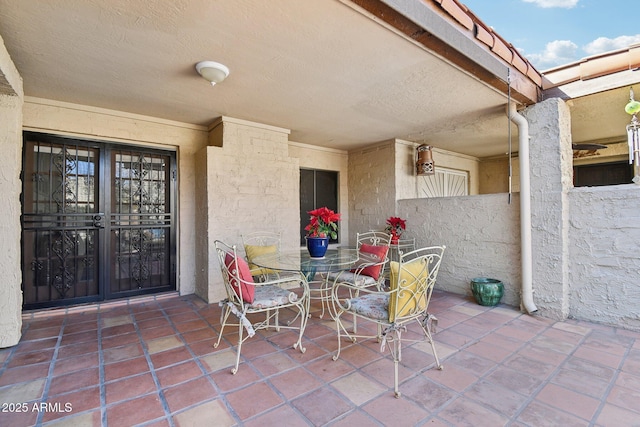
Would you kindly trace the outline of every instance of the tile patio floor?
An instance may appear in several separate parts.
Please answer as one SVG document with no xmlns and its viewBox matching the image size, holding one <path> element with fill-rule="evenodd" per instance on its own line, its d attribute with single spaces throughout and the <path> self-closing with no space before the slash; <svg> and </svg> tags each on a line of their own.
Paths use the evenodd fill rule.
<svg viewBox="0 0 640 427">
<path fill-rule="evenodd" d="M 374 340 L 347 344 L 338 362 L 330 359 L 337 345 L 332 321 L 317 319 L 317 306 L 305 334 L 306 353 L 290 348 L 295 336 L 289 331 L 259 333 L 245 344 L 239 372 L 235 376 L 228 373 L 234 357 L 230 344 L 235 343 L 235 330 L 228 333 L 218 349 L 212 347 L 219 325 L 220 308 L 192 296 L 181 297 L 174 293 L 76 308 L 24 313 L 22 340 L 17 346 L 0 350 L 0 426 L 235 426 L 309 426 L 314 425 L 353 426 L 391 425 L 396 426 L 623 426 L 640 425 L 640 333 L 576 321 L 557 322 L 522 314 L 510 306 L 483 307 L 462 296 L 435 291 L 430 311 L 440 319 L 435 339 L 444 370 L 436 370 L 427 343 L 416 343 L 404 348 L 400 373 L 402 398 L 393 397 L 393 363 Z"/>
</svg>

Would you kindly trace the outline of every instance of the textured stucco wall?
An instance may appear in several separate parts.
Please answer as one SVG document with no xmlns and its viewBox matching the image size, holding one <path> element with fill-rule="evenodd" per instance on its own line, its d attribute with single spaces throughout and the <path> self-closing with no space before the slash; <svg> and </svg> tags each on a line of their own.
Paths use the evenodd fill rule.
<svg viewBox="0 0 640 427">
<path fill-rule="evenodd" d="M 471 196 L 404 200 L 399 201 L 398 214 L 407 220 L 407 234 L 416 237 L 416 246 L 447 245 L 437 280 L 437 288 L 458 294 L 471 295 L 470 280 L 476 277 L 489 277 L 501 280 L 506 288 L 502 303 L 519 307 L 521 282 L 520 251 L 519 194 L 514 194 L 510 205 L 506 194 L 491 194 Z"/>
<path fill-rule="evenodd" d="M 221 141 L 212 141 L 216 146 L 206 147 L 206 208 L 198 206 L 197 211 L 206 210 L 207 221 L 202 227 L 202 233 L 206 233 L 206 265 L 198 264 L 198 277 L 207 277 L 206 292 L 198 295 L 210 303 L 223 299 L 225 295 L 214 243 L 215 239 L 237 245 L 241 254 L 243 250 L 241 235 L 257 231 L 282 231 L 282 247 L 286 249 L 299 248 L 299 159 L 290 157 L 288 151 L 288 130 L 230 118 L 224 118 L 216 124 L 216 129 L 222 125 Z M 205 289 L 205 284 L 198 283 L 197 290 Z M 205 261 L 198 257 L 199 263 Z"/>
<path fill-rule="evenodd" d="M 354 242 L 356 233 L 374 230 L 381 230 L 385 228 L 385 222 L 388 217 L 396 215 L 396 178 L 395 171 L 398 160 L 396 160 L 395 141 L 389 141 L 360 150 L 349 151 L 349 204 L 350 226 L 350 240 Z"/>
<path fill-rule="evenodd" d="M 570 257 L 570 317 L 585 320 L 615 325 L 629 329 L 640 330 L 640 187 L 634 184 L 613 186 L 575 188 L 569 194 L 569 199 L 571 214 L 569 235 L 571 240 Z"/>
<path fill-rule="evenodd" d="M 195 248 L 193 244 L 197 228 L 194 218 L 195 212 L 195 153 L 207 143 L 207 128 L 121 112 L 36 98 L 26 97 L 24 107 L 24 129 L 40 132 L 66 135 L 83 138 L 151 146 L 169 150 L 177 150 L 178 174 L 178 265 L 178 287 L 182 295 L 195 293 Z"/>
<path fill-rule="evenodd" d="M 554 98 L 536 104 L 523 112 L 529 124 L 530 147 L 531 217 L 533 258 L 533 275 L 534 301 L 539 311 L 543 316 L 556 319 L 565 319 L 569 313 L 569 282 L 568 278 L 569 264 L 569 242 L 568 231 L 570 212 L 568 200 L 568 192 L 572 187 L 571 119 L 569 108 L 562 99 Z"/>
<path fill-rule="evenodd" d="M 2 199 L 0 206 L 0 254 L 0 270 L 2 274 L 0 285 L 0 348 L 12 346 L 18 343 L 21 336 L 22 320 L 21 316 L 22 304 L 20 253 L 20 220 L 21 208 L 20 203 L 21 183 L 20 179 L 22 144 L 22 108 L 24 99 L 22 81 L 4 46 L 3 41 L 0 37 L 0 154 L 0 192 Z"/>
</svg>

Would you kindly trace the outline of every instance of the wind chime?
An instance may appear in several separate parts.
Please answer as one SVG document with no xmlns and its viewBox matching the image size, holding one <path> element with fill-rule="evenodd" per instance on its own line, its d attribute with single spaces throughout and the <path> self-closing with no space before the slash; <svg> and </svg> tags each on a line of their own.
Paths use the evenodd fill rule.
<svg viewBox="0 0 640 427">
<path fill-rule="evenodd" d="M 629 150 L 629 164 L 634 164 L 634 175 L 633 182 L 640 185 L 640 123 L 636 115 L 640 110 L 640 102 L 636 101 L 635 102 L 633 89 L 631 87 L 630 92 L 630 101 L 625 107 L 625 111 L 632 116 L 630 124 L 626 126 Z"/>
</svg>

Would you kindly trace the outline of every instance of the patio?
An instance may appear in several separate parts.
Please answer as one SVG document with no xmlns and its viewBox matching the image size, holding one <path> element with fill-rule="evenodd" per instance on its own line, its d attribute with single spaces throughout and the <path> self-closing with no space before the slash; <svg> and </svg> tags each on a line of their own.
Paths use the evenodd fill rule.
<svg viewBox="0 0 640 427">
<path fill-rule="evenodd" d="M 640 333 L 578 321 L 558 322 L 522 314 L 510 306 L 482 307 L 467 297 L 435 291 L 430 310 L 439 320 L 435 341 L 445 369 L 438 372 L 426 342 L 404 347 L 399 400 L 393 397 L 393 363 L 374 341 L 346 345 L 338 362 L 330 358 L 336 346 L 333 322 L 317 318 L 318 306 L 312 304 L 313 315 L 305 333 L 306 354 L 292 349 L 293 331 L 259 333 L 244 345 L 239 373 L 234 376 L 228 372 L 234 356 L 228 344 L 235 342 L 235 329 L 230 331 L 217 350 L 212 347 L 219 325 L 220 308 L 215 304 L 208 305 L 193 295 L 181 297 L 175 293 L 65 309 L 23 313 L 23 338 L 17 346 L 0 350 L 0 425 L 26 426 L 35 425 L 134 425 L 157 426 L 211 425 L 221 426 L 307 425 L 488 425 L 552 425 L 575 426 L 638 425 L 640 414 Z"/>
</svg>

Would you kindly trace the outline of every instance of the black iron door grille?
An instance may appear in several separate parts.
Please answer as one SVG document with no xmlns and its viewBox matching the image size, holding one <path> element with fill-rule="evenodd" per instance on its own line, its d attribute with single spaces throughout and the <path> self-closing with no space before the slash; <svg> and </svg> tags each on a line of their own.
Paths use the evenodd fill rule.
<svg viewBox="0 0 640 427">
<path fill-rule="evenodd" d="M 128 148 L 124 150 L 115 145 L 73 140 L 55 136 L 24 132 L 22 240 L 23 296 L 25 309 L 81 303 L 175 289 L 175 238 L 173 208 L 175 197 L 175 157 L 173 153 Z"/>
</svg>

